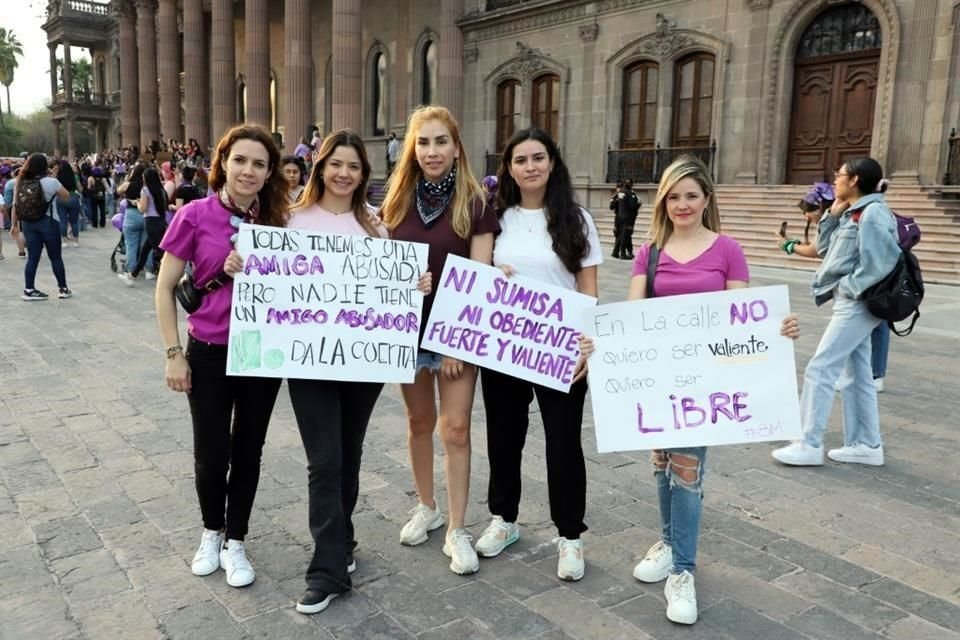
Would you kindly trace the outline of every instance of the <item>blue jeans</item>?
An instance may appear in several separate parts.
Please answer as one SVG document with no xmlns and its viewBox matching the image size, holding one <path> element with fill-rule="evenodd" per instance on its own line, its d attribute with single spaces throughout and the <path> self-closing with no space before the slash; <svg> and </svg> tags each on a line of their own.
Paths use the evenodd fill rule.
<svg viewBox="0 0 960 640">
<path fill-rule="evenodd" d="M 146 230 L 144 218 L 137 208 L 128 205 L 124 217 L 123 228 L 126 256 L 126 271 L 130 273 L 136 265 L 141 248 L 146 240 Z M 153 271 L 153 252 L 150 253 L 146 263 L 146 269 Z"/>
<path fill-rule="evenodd" d="M 443 356 L 442 355 L 431 352 L 420 350 L 417 355 L 416 368 L 417 372 L 423 369 L 426 369 L 431 372 L 435 373 L 440 371 Z"/>
<path fill-rule="evenodd" d="M 21 222 L 21 230 L 24 235 L 26 245 L 27 259 L 24 272 L 26 291 L 35 289 L 35 279 L 42 251 L 46 248 L 59 289 L 67 288 L 65 270 L 61 250 L 62 249 L 59 223 L 50 216 L 45 216 L 39 220 L 26 220 Z"/>
<path fill-rule="evenodd" d="M 68 222 L 72 231 L 74 238 L 79 239 L 80 230 L 80 212 L 81 208 L 80 197 L 75 194 L 71 194 L 68 201 L 58 201 L 58 212 L 60 219 L 60 226 L 61 236 L 66 238 L 68 233 Z"/>
<path fill-rule="evenodd" d="M 707 447 L 694 447 L 654 451 L 652 455 L 661 521 L 661 538 L 663 543 L 672 549 L 674 567 L 673 574 L 679 574 L 685 571 L 694 572 L 696 567 L 696 557 L 702 510 L 704 465 Z M 672 466 L 679 468 L 686 474 L 696 470 L 696 480 L 691 483 L 673 471 Z M 671 460 L 673 455 L 697 460 L 696 466 L 691 465 L 689 460 Z"/>
<path fill-rule="evenodd" d="M 800 412 L 805 441 L 812 446 L 821 446 L 834 399 L 834 384 L 840 379 L 844 440 L 844 445 L 863 444 L 873 448 L 881 445 L 876 391 L 871 368 L 871 333 L 882 321 L 868 312 L 864 302 L 838 297 L 833 301 L 833 314 L 814 355 L 806 367 L 800 402 Z"/>
<path fill-rule="evenodd" d="M 871 358 L 872 374 L 874 379 L 885 377 L 888 357 L 890 337 L 890 329 L 886 322 L 881 322 L 873 331 L 871 335 Z"/>
</svg>

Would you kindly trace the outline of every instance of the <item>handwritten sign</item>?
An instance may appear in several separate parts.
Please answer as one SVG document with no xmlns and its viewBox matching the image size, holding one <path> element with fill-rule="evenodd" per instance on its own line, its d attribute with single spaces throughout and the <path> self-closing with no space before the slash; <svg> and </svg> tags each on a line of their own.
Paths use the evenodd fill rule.
<svg viewBox="0 0 960 640">
<path fill-rule="evenodd" d="M 799 439 L 801 432 L 793 341 L 779 334 L 783 318 L 789 314 L 788 288 L 781 285 L 602 305 L 585 313 L 587 334 L 593 337 L 596 350 L 589 359 L 589 379 L 599 452 L 688 447 L 762 441 Z"/>
<path fill-rule="evenodd" d="M 228 375 L 407 383 L 414 381 L 423 296 L 416 286 L 421 273 L 426 270 L 428 245 L 354 235 L 329 234 L 304 230 L 282 229 L 242 224 L 238 232 L 237 251 L 245 260 L 244 270 L 234 278 L 227 370 Z"/>
<path fill-rule="evenodd" d="M 596 299 L 573 291 L 517 275 L 508 279 L 500 269 L 451 255 L 447 258 L 422 343 L 424 349 L 455 358 L 554 389 L 568 392 L 579 354 L 578 337 L 582 332 L 584 311 L 596 305 Z"/>
</svg>

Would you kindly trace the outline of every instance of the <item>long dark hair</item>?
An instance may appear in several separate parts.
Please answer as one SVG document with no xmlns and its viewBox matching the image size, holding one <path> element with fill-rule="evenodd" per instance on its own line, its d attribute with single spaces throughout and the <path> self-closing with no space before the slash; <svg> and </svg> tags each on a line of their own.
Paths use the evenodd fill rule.
<svg viewBox="0 0 960 640">
<path fill-rule="evenodd" d="M 581 270 L 582 260 L 589 254 L 588 227 L 581 208 L 574 197 L 569 171 L 561 157 L 558 147 L 548 133 L 536 127 L 531 127 L 515 133 L 504 149 L 498 174 L 497 212 L 500 217 L 507 208 L 521 204 L 521 191 L 509 171 L 515 147 L 522 142 L 533 140 L 542 143 L 554 165 L 548 179 L 543 205 L 546 211 L 547 228 L 552 240 L 552 248 L 566 268 L 574 274 Z"/>
<path fill-rule="evenodd" d="M 143 163 L 138 162 L 131 171 L 128 180 L 128 187 L 124 195 L 125 198 L 129 200 L 135 200 L 139 199 L 141 191 L 143 187 L 143 177 L 145 166 Z"/>
<path fill-rule="evenodd" d="M 49 169 L 49 164 L 46 156 L 41 153 L 35 153 L 30 155 L 18 175 L 16 186 L 19 187 L 22 180 L 38 180 L 46 177 Z"/>
<path fill-rule="evenodd" d="M 287 220 L 287 184 L 281 172 L 281 155 L 271 135 L 261 126 L 244 124 L 236 126 L 227 131 L 217 143 L 214 153 L 209 176 L 209 186 L 214 192 L 218 192 L 225 186 L 226 180 L 225 164 L 229 157 L 233 144 L 239 140 L 248 139 L 261 143 L 268 153 L 268 168 L 270 174 L 258 194 L 260 208 L 257 223 L 270 226 L 283 227 Z"/>
<path fill-rule="evenodd" d="M 58 181 L 63 185 L 65 189 L 71 193 L 74 193 L 77 189 L 77 180 L 76 175 L 68 161 L 60 161 L 57 176 Z"/>
<path fill-rule="evenodd" d="M 294 208 L 300 208 L 318 203 L 324 195 L 323 172 L 327 161 L 340 146 L 351 146 L 359 156 L 362 170 L 361 181 L 352 196 L 351 205 L 356 221 L 372 236 L 378 235 L 367 209 L 367 192 L 371 172 L 371 168 L 362 138 L 356 132 L 349 129 L 342 129 L 331 133 L 324 139 L 305 187 Z"/>
<path fill-rule="evenodd" d="M 154 202 L 155 207 L 158 213 L 163 216 L 167 209 L 167 197 L 163 187 L 159 172 L 156 168 L 150 167 L 143 172 L 143 182 Z"/>
<path fill-rule="evenodd" d="M 872 158 L 866 157 L 862 157 L 846 160 L 843 165 L 847 170 L 848 177 L 857 177 L 856 187 L 862 196 L 874 193 L 885 193 L 887 189 L 887 183 L 883 181 L 883 170 L 879 162 Z"/>
</svg>

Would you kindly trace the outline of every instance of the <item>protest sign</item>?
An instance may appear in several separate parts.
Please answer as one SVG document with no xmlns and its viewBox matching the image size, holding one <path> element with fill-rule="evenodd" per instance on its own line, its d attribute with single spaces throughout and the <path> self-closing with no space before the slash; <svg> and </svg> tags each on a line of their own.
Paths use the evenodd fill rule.
<svg viewBox="0 0 960 640">
<path fill-rule="evenodd" d="M 234 278 L 227 370 L 229 375 L 404 383 L 413 383 L 423 296 L 417 289 L 418 278 L 426 270 L 428 246 L 421 244 L 355 235 L 328 234 L 305 230 L 275 228 L 243 224 L 238 231 L 237 251 L 244 259 L 244 270 Z"/>
<path fill-rule="evenodd" d="M 509 278 L 498 268 L 451 255 L 446 260 L 421 346 L 427 350 L 455 358 L 554 389 L 568 392 L 579 353 L 578 338 L 582 331 L 585 310 L 595 306 L 597 299 L 573 291 L 517 275 Z"/>
<path fill-rule="evenodd" d="M 589 379 L 599 452 L 671 448 L 796 439 L 801 436 L 793 340 L 780 335 L 781 322 L 789 313 L 788 288 L 782 285 L 660 298 L 602 305 L 586 312 L 585 333 L 593 338 L 596 350 L 589 359 Z"/>
</svg>

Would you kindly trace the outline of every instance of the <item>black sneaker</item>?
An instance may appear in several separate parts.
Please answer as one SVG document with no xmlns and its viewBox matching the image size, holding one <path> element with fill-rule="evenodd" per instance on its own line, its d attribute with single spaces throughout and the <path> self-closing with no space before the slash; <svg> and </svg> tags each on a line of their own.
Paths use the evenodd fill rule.
<svg viewBox="0 0 960 640">
<path fill-rule="evenodd" d="M 306 589 L 296 604 L 296 610 L 301 613 L 308 615 L 319 613 L 326 609 L 334 598 L 341 594 L 335 593 L 328 593 L 320 590 L 312 589 Z"/>
<path fill-rule="evenodd" d="M 347 570 L 348 574 L 352 574 L 356 571 L 357 565 L 352 552 L 348 552 L 347 557 Z"/>
<path fill-rule="evenodd" d="M 31 291 L 24 290 L 21 297 L 25 301 L 41 301 L 46 300 L 50 297 L 48 295 L 36 289 L 29 290 Z"/>
<path fill-rule="evenodd" d="M 72 297 L 72 292 L 69 288 L 63 287 L 65 288 L 60 288 L 58 294 L 58 298 L 63 299 L 67 299 Z"/>
</svg>

